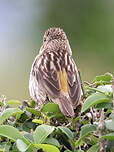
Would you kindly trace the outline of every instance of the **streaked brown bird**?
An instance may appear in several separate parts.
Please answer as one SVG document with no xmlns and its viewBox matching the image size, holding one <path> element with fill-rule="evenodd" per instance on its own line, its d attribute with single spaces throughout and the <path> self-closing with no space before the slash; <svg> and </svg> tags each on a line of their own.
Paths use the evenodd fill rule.
<svg viewBox="0 0 114 152">
<path fill-rule="evenodd" d="M 74 117 L 74 109 L 80 104 L 81 92 L 81 87 L 80 80 L 78 72 L 77 67 L 72 57 L 72 52 L 70 47 L 69 42 L 65 33 L 62 29 L 58 28 L 50 28 L 45 32 L 43 40 L 43 44 L 41 48 L 40 49 L 39 53 L 36 57 L 32 65 L 30 76 L 29 87 L 30 94 L 31 98 L 35 101 L 41 106 L 49 102 L 49 99 L 58 104 L 60 109 L 63 114 L 69 117 Z"/>
</svg>

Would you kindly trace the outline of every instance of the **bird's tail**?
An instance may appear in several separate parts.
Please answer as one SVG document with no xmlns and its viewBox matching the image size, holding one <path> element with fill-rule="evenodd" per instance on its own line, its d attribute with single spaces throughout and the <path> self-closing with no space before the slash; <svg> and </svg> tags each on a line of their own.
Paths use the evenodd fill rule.
<svg viewBox="0 0 114 152">
<path fill-rule="evenodd" d="M 62 95 L 63 96 L 59 97 L 59 104 L 58 102 L 59 106 L 59 107 L 61 111 L 65 116 L 72 117 L 73 119 L 74 115 L 74 111 L 73 106 L 70 102 L 66 96 Z"/>
</svg>

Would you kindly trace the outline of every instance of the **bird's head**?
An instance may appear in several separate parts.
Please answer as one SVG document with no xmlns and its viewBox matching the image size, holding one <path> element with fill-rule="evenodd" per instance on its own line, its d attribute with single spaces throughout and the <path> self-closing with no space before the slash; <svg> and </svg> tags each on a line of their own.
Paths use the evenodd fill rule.
<svg viewBox="0 0 114 152">
<path fill-rule="evenodd" d="M 64 29 L 56 28 L 50 28 L 45 32 L 43 40 L 44 42 L 48 42 L 55 39 L 57 40 L 61 40 L 62 41 L 67 40 L 67 37 L 64 31 L 62 30 Z"/>
</svg>

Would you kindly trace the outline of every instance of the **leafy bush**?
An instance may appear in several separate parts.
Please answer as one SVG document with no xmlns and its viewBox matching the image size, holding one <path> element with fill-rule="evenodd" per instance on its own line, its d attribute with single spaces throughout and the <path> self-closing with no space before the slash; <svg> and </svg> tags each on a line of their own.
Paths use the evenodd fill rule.
<svg viewBox="0 0 114 152">
<path fill-rule="evenodd" d="M 92 83 L 84 82 L 83 88 L 82 101 L 82 107 L 78 106 L 76 110 L 75 109 L 76 115 L 74 119 L 66 117 L 61 113 L 57 104 L 53 103 L 49 103 L 43 106 L 43 107 L 40 111 L 39 108 L 34 101 L 25 101 L 21 102 L 16 100 L 12 100 L 6 101 L 5 97 L 1 97 L 0 104 L 0 152 L 7 152 L 32 152 L 30 151 L 37 152 L 71 152 L 97 152 L 101 151 L 108 152 L 114 152 L 114 102 L 113 95 L 114 91 L 113 76 L 108 73 L 101 76 L 97 76 Z"/>
</svg>

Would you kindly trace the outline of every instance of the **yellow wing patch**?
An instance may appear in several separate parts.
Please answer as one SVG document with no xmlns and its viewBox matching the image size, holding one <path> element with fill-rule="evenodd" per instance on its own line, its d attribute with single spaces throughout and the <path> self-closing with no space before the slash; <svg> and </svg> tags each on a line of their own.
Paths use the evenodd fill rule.
<svg viewBox="0 0 114 152">
<path fill-rule="evenodd" d="M 68 92 L 68 86 L 67 79 L 67 75 L 65 69 L 63 69 L 63 71 L 56 72 L 58 73 L 58 76 L 60 83 L 61 90 L 64 92 Z"/>
</svg>

